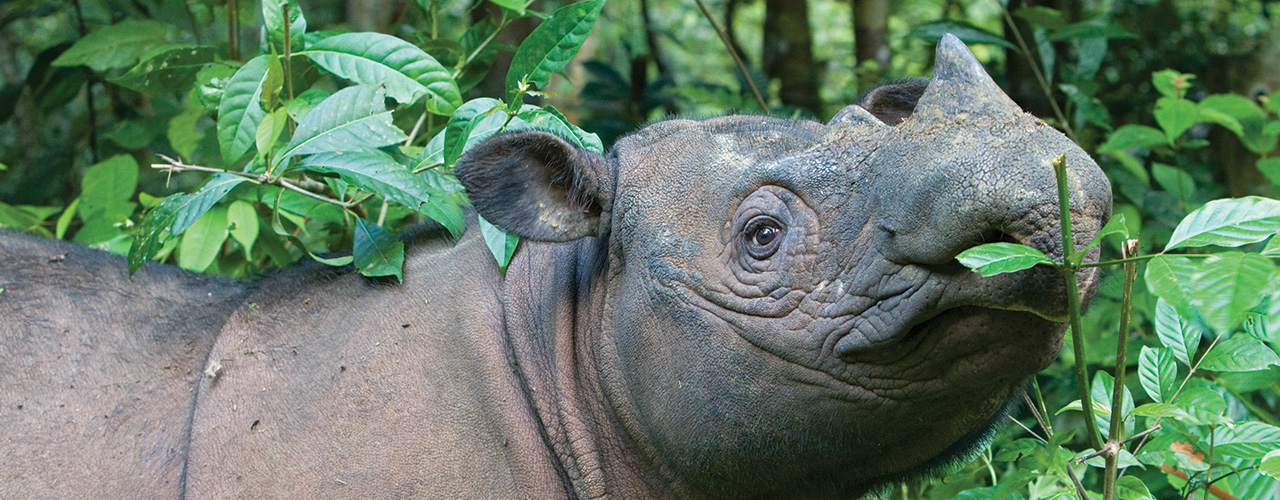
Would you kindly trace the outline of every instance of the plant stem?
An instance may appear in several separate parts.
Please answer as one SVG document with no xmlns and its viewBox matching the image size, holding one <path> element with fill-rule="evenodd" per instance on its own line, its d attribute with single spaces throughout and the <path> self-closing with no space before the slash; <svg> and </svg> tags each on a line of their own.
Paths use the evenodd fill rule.
<svg viewBox="0 0 1280 500">
<path fill-rule="evenodd" d="M 1092 448 L 1101 449 L 1102 445 L 1094 415 L 1086 370 L 1086 363 L 1084 351 L 1084 339 L 1080 319 L 1080 310 L 1076 276 L 1077 267 L 1064 260 L 1060 267 L 1065 283 L 1065 289 L 1069 314 L 1077 384 L 1084 415 L 1087 438 Z M 1074 250 L 1069 203 L 1069 191 L 1066 173 L 1067 168 L 1065 154 L 1053 161 L 1059 198 L 1060 223 L 1062 238 L 1062 253 L 1065 257 Z"/>
<path fill-rule="evenodd" d="M 1031 56 L 1032 52 L 1022 36 L 1007 8 L 1002 8 L 1002 13 L 1019 46 L 1020 50 L 1027 58 L 1032 72 L 1050 104 L 1066 135 L 1075 143 L 1076 140 L 1073 129 L 1053 94 L 1052 90 L 1040 68 L 1040 63 Z"/>
<path fill-rule="evenodd" d="M 738 68 L 742 73 L 762 111 L 767 113 L 769 109 L 767 103 L 760 92 L 741 57 L 733 47 L 726 33 L 716 21 L 702 0 L 695 0 L 700 9 L 705 17 L 719 36 Z"/>
<path fill-rule="evenodd" d="M 171 172 L 194 171 L 213 173 L 223 173 L 247 178 L 262 184 L 273 185 L 294 191 L 320 201 L 336 205 L 348 209 L 358 205 L 369 198 L 371 194 L 350 202 L 345 202 L 324 196 L 305 189 L 293 181 L 282 177 L 272 178 L 268 176 L 201 166 L 184 164 L 164 155 L 157 155 L 168 163 L 166 164 L 152 164 L 152 168 Z"/>
<path fill-rule="evenodd" d="M 1126 359 L 1127 342 L 1129 335 L 1129 327 L 1131 316 L 1132 294 L 1133 284 L 1136 279 L 1137 262 L 1132 261 L 1124 263 L 1124 281 L 1118 333 L 1113 394 L 1111 405 L 1112 412 L 1107 447 L 1109 451 L 1105 455 L 1105 466 L 1103 492 L 1103 500 L 1114 500 L 1116 496 L 1116 481 L 1118 477 L 1118 462 L 1123 440 L 1124 406 Z M 1122 248 L 1122 257 L 1127 258 L 1137 251 L 1139 240 L 1131 239 L 1126 241 Z"/>
<path fill-rule="evenodd" d="M 237 41 L 238 37 L 237 8 L 237 0 L 227 0 L 226 5 L 228 33 L 228 54 L 230 59 L 238 61 L 240 58 Z"/>
</svg>

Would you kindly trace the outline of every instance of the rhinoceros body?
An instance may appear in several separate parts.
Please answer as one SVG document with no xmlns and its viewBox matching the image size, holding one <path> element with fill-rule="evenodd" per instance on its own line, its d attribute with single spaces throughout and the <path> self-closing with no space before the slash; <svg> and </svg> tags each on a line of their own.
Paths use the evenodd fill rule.
<svg viewBox="0 0 1280 500">
<path fill-rule="evenodd" d="M 1051 362 L 1061 345 L 1064 281 L 1045 268 L 982 279 L 955 263 L 957 252 L 992 238 L 1016 241 L 1062 256 L 1051 159 L 1067 155 L 1077 242 L 1088 241 L 1110 214 L 1110 187 L 1087 155 L 1055 130 L 1016 109 L 956 39 L 941 42 L 932 83 L 907 82 L 844 110 L 827 124 L 752 116 L 660 122 L 624 139 L 605 157 L 577 149 L 550 133 L 528 132 L 498 136 L 469 151 L 456 170 L 480 215 L 525 239 L 505 275 L 494 265 L 474 224 L 457 243 L 428 228 L 410 236 L 402 285 L 364 278 L 350 270 L 304 264 L 249 285 L 148 264 L 128 283 L 122 259 L 10 232 L 0 236 L 0 498 L 852 498 L 879 484 L 966 457 L 983 442 L 1027 377 Z M 1088 294 L 1097 275 L 1082 271 L 1080 292 Z"/>
</svg>

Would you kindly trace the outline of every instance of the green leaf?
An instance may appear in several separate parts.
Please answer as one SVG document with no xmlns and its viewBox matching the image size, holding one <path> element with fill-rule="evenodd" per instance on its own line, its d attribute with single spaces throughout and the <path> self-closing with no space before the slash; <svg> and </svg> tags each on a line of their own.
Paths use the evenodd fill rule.
<svg viewBox="0 0 1280 500">
<path fill-rule="evenodd" d="M 1170 400 L 1176 382 L 1177 370 L 1171 350 L 1163 348 L 1155 349 L 1143 345 L 1140 355 L 1138 371 L 1139 382 L 1144 390 L 1153 401 L 1161 402 Z"/>
<path fill-rule="evenodd" d="M 1212 245 L 1233 247 L 1261 241 L 1280 231 L 1280 201 L 1261 197 L 1251 196 L 1242 198 L 1213 200 L 1186 216 L 1175 229 L 1165 251 L 1177 248 Z"/>
<path fill-rule="evenodd" d="M 1157 402 L 1142 405 L 1137 407 L 1132 411 L 1131 415 L 1135 416 L 1150 417 L 1181 418 L 1189 415 L 1180 408 L 1170 403 Z"/>
<path fill-rule="evenodd" d="M 1238 372 L 1263 370 L 1272 365 L 1280 365 L 1280 357 L 1274 351 L 1258 340 L 1247 335 L 1235 335 L 1225 340 L 1220 342 L 1204 356 L 1200 367 L 1205 370 L 1225 372 Z"/>
<path fill-rule="evenodd" d="M 1158 100 L 1154 113 L 1156 121 L 1164 131 L 1169 142 L 1172 143 L 1188 129 L 1200 120 L 1199 108 L 1195 104 L 1187 99 L 1164 97 Z"/>
<path fill-rule="evenodd" d="M 252 203 L 244 200 L 237 200 L 228 205 L 227 216 L 228 222 L 231 226 L 229 230 L 229 235 L 242 246 L 246 259 L 252 259 L 251 252 L 259 233 L 259 221 L 257 212 Z"/>
<path fill-rule="evenodd" d="M 415 104 L 423 95 L 427 96 L 426 107 L 431 113 L 448 116 L 462 103 L 460 92 L 450 73 L 434 58 L 415 46 L 398 38 L 384 34 L 363 32 L 342 34 L 323 39 L 297 55 L 308 57 L 331 73 L 363 85 L 383 87 L 388 95 L 401 104 Z"/>
<path fill-rule="evenodd" d="M 1068 258 L 1073 264 L 1080 264 L 1085 254 L 1091 249 L 1096 246 L 1107 236 L 1114 234 L 1121 234 L 1125 240 L 1130 239 L 1130 233 L 1123 213 L 1115 213 L 1089 243 L 1084 249 L 1078 250 L 1072 253 Z"/>
<path fill-rule="evenodd" d="M 1187 89 L 1190 85 L 1190 81 L 1194 79 L 1195 75 L 1181 73 L 1171 69 L 1166 69 L 1152 74 L 1152 80 L 1153 84 L 1159 93 L 1165 97 L 1176 98 L 1181 98 L 1185 97 Z"/>
<path fill-rule="evenodd" d="M 283 8 L 286 2 L 289 6 L 289 35 L 292 52 L 296 52 L 304 48 L 303 36 L 307 28 L 307 23 L 300 6 L 296 0 L 263 0 L 261 4 L 264 28 L 267 32 L 272 46 L 277 53 L 283 53 L 284 31 L 285 22 Z"/>
<path fill-rule="evenodd" d="M 1052 41 L 1081 40 L 1095 38 L 1118 39 L 1137 39 L 1138 35 L 1102 18 L 1097 18 L 1072 24 L 1055 31 L 1049 38 Z"/>
<path fill-rule="evenodd" d="M 1149 500 L 1155 498 L 1143 481 L 1136 477 L 1131 475 L 1121 477 L 1116 480 L 1117 493 L 1119 500 Z"/>
<path fill-rule="evenodd" d="M 1182 317 L 1169 302 L 1163 299 L 1159 299 L 1156 306 L 1155 325 L 1157 336 L 1162 346 L 1168 350 L 1174 358 L 1186 365 L 1191 367 L 1191 358 L 1197 351 L 1202 335 L 1201 330 Z"/>
<path fill-rule="evenodd" d="M 589 35 L 606 0 L 586 0 L 566 5 L 555 11 L 551 17 L 540 24 L 520 45 L 514 55 L 507 74 L 505 86 L 508 93 L 508 102 L 517 103 L 521 94 L 521 82 L 528 82 L 540 89 L 546 86 L 552 74 L 561 70 L 571 61 Z"/>
<path fill-rule="evenodd" d="M 1227 456 L 1244 459 L 1260 459 L 1266 456 L 1274 450 L 1280 449 L 1280 427 L 1274 426 L 1259 422 L 1250 421 L 1241 423 L 1233 428 L 1222 428 L 1217 431 L 1214 441 L 1214 452 Z"/>
<path fill-rule="evenodd" d="M 165 51 L 150 57 L 119 77 L 107 79 L 111 82 L 141 93 L 159 93 L 185 90 L 194 80 L 198 72 L 206 65 L 216 60 L 217 50 L 212 47 L 179 47 Z"/>
<path fill-rule="evenodd" d="M 1104 371 L 1096 371 L 1092 381 L 1090 395 L 1096 404 L 1100 404 L 1107 410 L 1105 414 L 1095 413 L 1095 418 L 1099 428 L 1104 437 L 1109 437 L 1110 423 L 1112 418 L 1124 418 L 1134 410 L 1134 404 L 1132 396 L 1126 386 L 1122 398 L 1122 408 L 1118 412 L 1111 406 L 1113 398 L 1114 378 Z M 1130 418 L 1124 421 L 1124 435 L 1131 435 L 1134 427 L 1134 420 Z"/>
<path fill-rule="evenodd" d="M 1220 334 L 1231 332 L 1242 323 L 1247 313 L 1260 302 L 1266 291 L 1266 285 L 1276 273 L 1275 265 L 1268 259 L 1255 254 L 1231 252 L 1214 255 L 1204 259 L 1195 273 L 1189 295 L 1192 303 L 1200 313 L 1206 324 Z"/>
<path fill-rule="evenodd" d="M 398 281 L 403 281 L 404 243 L 394 234 L 373 223 L 357 217 L 354 235 L 353 251 L 354 265 L 358 272 L 365 276 L 395 276 Z"/>
<path fill-rule="evenodd" d="M 299 167 L 311 171 L 337 174 L 360 188 L 376 193 L 386 199 L 417 210 L 431 198 L 430 188 L 420 176 L 415 175 L 406 167 L 389 154 L 379 150 L 363 150 L 359 151 L 324 153 L 313 155 L 300 162 Z"/>
<path fill-rule="evenodd" d="M 227 209 L 218 207 L 210 210 L 203 216 L 196 220 L 183 234 L 178 250 L 178 265 L 186 269 L 198 272 L 202 272 L 210 266 L 220 252 L 224 242 L 228 236 Z"/>
<path fill-rule="evenodd" d="M 1089 122 L 1107 130 L 1112 130 L 1111 117 L 1105 105 L 1096 97 L 1082 92 L 1076 85 L 1063 83 L 1059 85 L 1059 89 L 1074 103 L 1079 111 Z"/>
<path fill-rule="evenodd" d="M 129 155 L 116 155 L 92 166 L 86 170 L 81 186 L 81 203 L 80 212 L 82 219 L 102 216 L 103 211 L 119 202 L 129 200 L 137 188 L 139 168 L 135 159 Z"/>
<path fill-rule="evenodd" d="M 508 116 L 500 112 L 503 108 L 502 102 L 491 98 L 476 98 L 464 104 L 451 116 L 444 133 L 444 160 L 446 165 L 453 165 L 471 145 L 500 131 L 506 123 Z"/>
<path fill-rule="evenodd" d="M 27 231 L 35 232 L 47 236 L 51 236 L 48 231 L 41 226 L 43 219 L 40 218 L 21 207 L 17 207 L 0 202 L 0 227 L 7 227 Z"/>
<path fill-rule="evenodd" d="M 168 123 L 166 136 L 171 146 L 180 157 L 190 157 L 197 147 L 199 142 L 204 136 L 197 128 L 198 120 L 206 114 L 201 107 L 192 106 L 171 118 Z"/>
<path fill-rule="evenodd" d="M 267 115 L 260 105 L 263 87 L 268 75 L 268 64 L 273 56 L 261 55 L 249 61 L 236 72 L 227 83 L 218 110 L 217 128 L 219 144 L 225 164 L 232 164 L 247 152 L 254 143 L 258 126 Z"/>
<path fill-rule="evenodd" d="M 1014 11 L 1014 16 L 1025 20 L 1032 25 L 1041 27 L 1052 30 L 1063 28 L 1066 24 L 1060 11 L 1051 8 L 1039 6 L 1025 6 Z"/>
<path fill-rule="evenodd" d="M 1273 478 L 1280 479 L 1280 447 L 1266 453 L 1263 457 L 1258 470 L 1262 473 Z"/>
<path fill-rule="evenodd" d="M 501 7 L 509 9 L 515 12 L 520 16 L 526 16 L 526 9 L 525 0 L 489 0 L 493 3 Z"/>
<path fill-rule="evenodd" d="M 547 131 L 560 137 L 580 148 L 600 153 L 604 150 L 600 140 L 596 134 L 586 132 L 570 123 L 567 118 L 552 107 L 542 108 L 526 105 L 526 109 L 522 109 L 517 116 L 521 121 L 508 125 L 505 131 L 513 131 L 527 129 Z"/>
<path fill-rule="evenodd" d="M 155 208 L 144 217 L 135 234 L 135 239 L 129 250 L 128 263 L 130 275 L 158 253 L 169 238 L 180 234 L 188 228 L 237 185 L 248 180 L 246 178 L 226 173 L 220 173 L 214 175 L 198 192 L 190 194 L 178 194 L 167 197 Z"/>
<path fill-rule="evenodd" d="M 479 220 L 480 229 L 487 246 L 501 269 L 505 270 L 509 264 L 512 257 L 519 243 L 519 237 L 509 234 L 494 226 L 482 217 Z"/>
<path fill-rule="evenodd" d="M 56 222 L 54 237 L 56 239 L 63 239 L 70 224 L 77 211 L 81 199 L 77 197 L 66 207 Z"/>
<path fill-rule="evenodd" d="M 1152 174 L 1156 181 L 1162 189 L 1176 195 L 1179 200 L 1185 201 L 1189 200 L 1193 197 L 1196 190 L 1196 185 L 1194 179 L 1184 171 L 1175 167 L 1161 163 L 1155 162 L 1152 167 Z"/>
<path fill-rule="evenodd" d="M 260 153 L 265 157 L 273 150 L 275 145 L 287 122 L 287 116 L 285 108 L 277 108 L 276 110 L 265 117 L 259 126 L 255 134 L 255 146 Z"/>
<path fill-rule="evenodd" d="M 960 253 L 957 258 L 961 264 L 987 277 L 999 274 L 1024 270 L 1039 264 L 1054 264 L 1054 262 L 1037 249 L 1024 245 L 1005 242 L 998 242 L 974 246 Z"/>
<path fill-rule="evenodd" d="M 969 23 L 954 21 L 938 21 L 921 25 L 912 30 L 907 36 L 931 42 L 935 42 L 941 39 L 943 35 L 950 33 L 958 38 L 966 44 L 981 44 L 994 45 L 1016 51 L 1017 47 L 1008 41 L 1002 36 L 985 29 Z"/>
<path fill-rule="evenodd" d="M 169 45 L 169 40 L 176 38 L 177 29 L 165 23 L 151 20 L 125 20 L 96 30 L 81 38 L 51 63 L 58 67 L 85 65 L 98 72 L 133 66 L 145 55 L 162 46 Z"/>
<path fill-rule="evenodd" d="M 342 89 L 320 103 L 299 123 L 292 139 L 284 148 L 280 158 L 303 154 L 357 151 L 391 145 L 405 140 L 407 136 L 393 124 L 391 112 L 385 109 L 383 90 L 379 87 L 359 85 Z"/>
<path fill-rule="evenodd" d="M 1155 146 L 1169 144 L 1169 140 L 1162 131 L 1148 126 L 1130 124 L 1122 126 L 1114 132 L 1110 134 L 1106 142 L 1098 148 L 1098 153 L 1105 153 L 1120 152 L 1130 148 L 1137 147 L 1149 148 Z"/>
<path fill-rule="evenodd" d="M 1265 158 L 1259 159 L 1256 163 L 1257 169 L 1270 181 L 1273 186 L 1280 186 L 1280 157 L 1274 157 L 1272 158 Z"/>
</svg>

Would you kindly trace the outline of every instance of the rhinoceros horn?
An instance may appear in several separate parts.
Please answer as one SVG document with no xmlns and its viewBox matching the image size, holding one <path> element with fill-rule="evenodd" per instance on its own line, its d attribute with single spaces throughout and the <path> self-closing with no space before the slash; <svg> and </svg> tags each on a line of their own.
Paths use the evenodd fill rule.
<svg viewBox="0 0 1280 500">
<path fill-rule="evenodd" d="M 947 122 L 983 117 L 1010 119 L 1025 116 L 1020 107 L 999 88 L 965 45 L 956 37 L 950 34 L 944 34 L 937 47 L 933 78 L 919 102 L 914 113 L 915 121 L 933 122 L 938 119 Z"/>
</svg>

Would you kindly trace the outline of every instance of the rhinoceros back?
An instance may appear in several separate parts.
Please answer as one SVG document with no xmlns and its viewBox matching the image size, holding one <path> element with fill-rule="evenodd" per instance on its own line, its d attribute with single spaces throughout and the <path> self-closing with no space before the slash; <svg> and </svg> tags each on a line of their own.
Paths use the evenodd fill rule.
<svg viewBox="0 0 1280 500">
<path fill-rule="evenodd" d="M 0 361 L 4 368 L 0 372 L 0 498 L 67 498 L 90 494 L 99 498 L 177 498 L 181 492 L 191 415 L 195 401 L 195 382 L 201 377 L 211 347 L 224 322 L 248 291 L 243 283 L 185 272 L 176 268 L 148 264 L 129 281 L 122 258 L 99 251 L 14 232 L 0 231 Z"/>
</svg>

